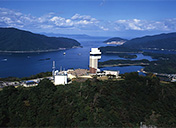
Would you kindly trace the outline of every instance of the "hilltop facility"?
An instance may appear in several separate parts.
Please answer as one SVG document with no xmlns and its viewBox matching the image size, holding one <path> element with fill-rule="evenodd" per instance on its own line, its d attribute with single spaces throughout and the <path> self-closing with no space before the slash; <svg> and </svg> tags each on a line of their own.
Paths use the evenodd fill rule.
<svg viewBox="0 0 176 128">
<path fill-rule="evenodd" d="M 107 77 L 112 76 L 110 77 L 115 76 L 113 77 L 118 78 L 119 74 L 119 71 L 111 71 L 107 70 L 101 71 L 100 70 L 98 67 L 98 60 L 101 59 L 101 51 L 97 48 L 91 48 L 90 54 L 89 65 L 89 70 L 85 69 L 78 69 L 72 70 L 74 69 L 69 69 L 66 71 L 59 70 L 61 71 L 55 70 L 55 61 L 53 61 L 53 73 L 52 71 L 53 77 L 53 83 L 56 85 L 63 85 L 68 84 L 68 79 L 72 80 L 76 78 L 80 78 L 85 79 L 93 78 L 92 76 L 96 75 L 100 77 L 105 76 L 109 76 Z"/>
</svg>

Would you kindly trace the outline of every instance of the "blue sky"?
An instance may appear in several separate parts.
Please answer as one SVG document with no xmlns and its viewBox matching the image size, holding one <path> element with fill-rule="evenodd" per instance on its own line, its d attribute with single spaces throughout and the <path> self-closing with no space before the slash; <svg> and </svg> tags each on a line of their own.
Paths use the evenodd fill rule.
<svg viewBox="0 0 176 128">
<path fill-rule="evenodd" d="M 38 33 L 43 32 L 53 33 L 72 34 L 86 34 L 96 36 L 113 36 L 128 37 L 132 37 L 162 33 L 176 32 L 176 1 L 172 0 L 161 0 L 163 1 L 155 0 L 119 0 L 64 0 L 66 1 L 58 0 L 51 1 L 47 0 L 36 0 L 38 1 L 30 0 L 25 1 L 23 0 L 18 1 L 14 0 L 0 0 L 0 27 L 15 27 L 21 29 L 27 30 Z"/>
</svg>

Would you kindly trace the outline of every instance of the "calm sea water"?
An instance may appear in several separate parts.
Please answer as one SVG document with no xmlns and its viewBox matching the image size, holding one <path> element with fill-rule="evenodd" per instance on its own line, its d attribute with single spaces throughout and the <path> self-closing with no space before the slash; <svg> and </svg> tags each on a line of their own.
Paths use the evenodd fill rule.
<svg viewBox="0 0 176 128">
<path fill-rule="evenodd" d="M 10 76 L 17 77 L 27 77 L 41 72 L 52 71 L 52 61 L 56 61 L 56 68 L 59 69 L 62 67 L 62 69 L 66 69 L 73 68 L 75 69 L 80 68 L 88 69 L 90 48 L 103 46 L 107 46 L 101 41 L 104 41 L 104 39 L 100 40 L 100 38 L 97 40 L 93 40 L 83 41 L 81 40 L 80 42 L 83 47 L 84 48 L 80 48 L 70 49 L 65 51 L 61 51 L 45 53 L 40 53 L 20 54 L 0 54 L 0 77 L 6 77 Z M 123 67 L 112 67 L 102 68 L 105 69 L 114 70 L 118 70 L 122 73 L 129 72 L 131 72 L 139 70 L 144 67 L 140 66 L 127 66 Z M 99 61 L 104 61 L 112 59 L 124 59 L 114 55 L 102 55 L 102 59 Z M 137 54 L 137 60 L 144 59 L 152 60 L 153 59 L 149 56 L 144 56 L 141 54 Z M 41 62 L 41 59 L 47 59 L 45 58 L 50 58 L 50 60 L 42 60 Z M 66 52 L 66 55 L 63 55 L 64 52 Z"/>
</svg>

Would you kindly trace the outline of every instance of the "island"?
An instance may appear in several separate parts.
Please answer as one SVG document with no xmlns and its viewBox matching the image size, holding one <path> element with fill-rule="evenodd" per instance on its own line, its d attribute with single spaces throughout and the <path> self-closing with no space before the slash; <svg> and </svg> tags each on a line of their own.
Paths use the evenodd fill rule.
<svg viewBox="0 0 176 128">
<path fill-rule="evenodd" d="M 119 37 L 114 37 L 109 39 L 105 41 L 104 42 L 104 43 L 109 44 L 113 44 L 120 45 L 124 44 L 127 40 L 128 39 L 124 39 Z"/>
<path fill-rule="evenodd" d="M 41 52 L 49 52 L 53 51 L 62 50 L 79 47 L 80 45 L 80 43 L 74 39 L 61 37 L 48 37 L 44 35 L 32 33 L 32 32 L 21 30 L 14 28 L 0 28 L 0 52 L 13 53 L 22 53 Z"/>
<path fill-rule="evenodd" d="M 100 47 L 99 49 L 101 50 L 102 54 L 112 54 L 110 55 L 114 54 L 122 58 L 129 59 L 133 59 L 138 57 L 134 54 L 138 53 L 142 53 L 142 51 L 141 50 L 133 49 L 122 46 L 107 46 L 105 47 Z"/>
<path fill-rule="evenodd" d="M 102 62 L 99 62 L 99 66 L 100 68 L 103 67 L 111 67 L 122 66 L 120 67 L 125 66 L 135 66 L 133 65 L 138 66 L 146 66 L 150 64 L 150 61 L 149 61 L 145 59 L 141 60 L 110 60 Z"/>
<path fill-rule="evenodd" d="M 139 60 L 110 60 L 102 62 L 99 62 L 99 67 L 106 67 L 123 66 L 144 66 L 143 72 L 150 72 L 154 73 L 158 75 L 161 74 L 166 74 L 164 75 L 169 76 L 169 74 L 175 74 L 176 72 L 176 66 L 175 68 L 176 62 L 176 55 L 174 54 L 162 54 L 156 53 L 144 52 L 143 55 L 151 56 L 151 57 L 156 60 L 150 61 L 145 59 Z"/>
</svg>

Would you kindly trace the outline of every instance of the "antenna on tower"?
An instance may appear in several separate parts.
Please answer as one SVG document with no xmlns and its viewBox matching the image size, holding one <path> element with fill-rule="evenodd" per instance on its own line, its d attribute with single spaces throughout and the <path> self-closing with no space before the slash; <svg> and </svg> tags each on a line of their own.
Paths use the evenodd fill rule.
<svg viewBox="0 0 176 128">
<path fill-rule="evenodd" d="M 54 77 L 55 69 L 55 61 L 53 61 L 53 67 L 52 68 L 53 70 L 52 73 Z"/>
<path fill-rule="evenodd" d="M 62 70 L 62 66 L 60 66 L 60 73 Z"/>
</svg>

